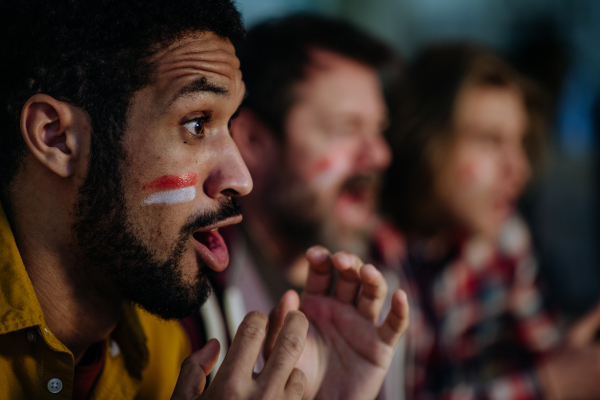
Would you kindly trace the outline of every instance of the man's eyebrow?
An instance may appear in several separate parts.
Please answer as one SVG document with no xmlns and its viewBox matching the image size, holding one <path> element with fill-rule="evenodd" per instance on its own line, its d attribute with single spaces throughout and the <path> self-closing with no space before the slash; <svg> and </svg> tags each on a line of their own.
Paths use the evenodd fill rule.
<svg viewBox="0 0 600 400">
<path fill-rule="evenodd" d="M 201 78 L 187 84 L 177 91 L 177 92 L 169 102 L 168 106 L 170 106 L 176 101 L 180 98 L 190 93 L 207 92 L 216 94 L 220 96 L 229 96 L 229 91 L 227 87 L 209 82 L 205 78 Z"/>
</svg>

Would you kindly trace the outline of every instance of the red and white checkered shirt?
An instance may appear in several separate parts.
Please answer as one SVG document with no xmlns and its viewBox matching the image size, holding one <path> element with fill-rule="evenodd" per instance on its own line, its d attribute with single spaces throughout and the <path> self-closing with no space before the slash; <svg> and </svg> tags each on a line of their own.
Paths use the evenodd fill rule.
<svg viewBox="0 0 600 400">
<path fill-rule="evenodd" d="M 411 307 L 411 322 L 407 332 L 408 341 L 406 371 L 407 399 L 412 400 L 446 399 L 451 400 L 475 399 L 514 400 L 538 399 L 540 394 L 534 370 L 537 359 L 557 345 L 560 337 L 557 327 L 547 311 L 544 300 L 537 287 L 537 266 L 531 250 L 529 234 L 525 224 L 516 216 L 505 223 L 498 241 L 494 243 L 476 238 L 460 240 L 450 256 L 441 262 L 432 263 L 427 261 L 418 245 L 410 247 L 403 268 L 403 286 L 408 293 Z"/>
</svg>

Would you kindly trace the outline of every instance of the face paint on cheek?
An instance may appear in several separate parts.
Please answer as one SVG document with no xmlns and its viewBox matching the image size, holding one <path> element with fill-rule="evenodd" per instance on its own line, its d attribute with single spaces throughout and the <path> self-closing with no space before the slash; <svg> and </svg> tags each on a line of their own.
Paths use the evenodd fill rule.
<svg viewBox="0 0 600 400">
<path fill-rule="evenodd" d="M 311 178 L 317 176 L 321 174 L 325 171 L 330 168 L 331 164 L 331 161 L 326 157 L 324 158 L 323 158 L 318 161 L 313 165 L 309 174 Z"/>
<path fill-rule="evenodd" d="M 195 197 L 195 187 L 197 180 L 196 174 L 190 173 L 186 173 L 179 175 L 169 175 L 158 178 L 144 186 L 144 190 L 155 192 L 146 197 L 142 202 L 143 205 L 162 204 L 175 204 L 192 201 Z"/>
<path fill-rule="evenodd" d="M 459 181 L 460 181 L 464 189 L 477 190 L 484 189 L 493 184 L 495 175 L 493 163 L 485 160 L 473 160 L 462 165 L 458 172 Z"/>
<path fill-rule="evenodd" d="M 467 164 L 463 165 L 459 168 L 458 172 L 458 176 L 459 182 L 463 183 L 464 184 L 468 184 L 472 183 L 475 179 L 475 167 L 472 162 Z"/>
<path fill-rule="evenodd" d="M 318 186 L 323 187 L 343 180 L 347 178 L 348 172 L 351 169 L 347 157 L 339 156 L 329 156 L 317 161 L 311 171 L 310 176 L 315 181 Z"/>
</svg>

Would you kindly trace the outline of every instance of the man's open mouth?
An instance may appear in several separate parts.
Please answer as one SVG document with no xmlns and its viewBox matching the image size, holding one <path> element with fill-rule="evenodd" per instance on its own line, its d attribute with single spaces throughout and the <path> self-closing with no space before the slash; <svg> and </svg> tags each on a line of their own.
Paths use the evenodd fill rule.
<svg viewBox="0 0 600 400">
<path fill-rule="evenodd" d="M 229 260 L 229 255 L 227 247 L 224 240 L 218 231 L 218 228 L 241 222 L 243 216 L 239 215 L 239 216 L 222 221 L 214 226 L 193 233 L 193 237 L 195 242 L 198 255 L 207 266 L 212 269 L 219 272 L 224 270 L 228 266 Z"/>
<path fill-rule="evenodd" d="M 348 181 L 344 186 L 338 198 L 337 207 L 338 212 L 343 219 L 349 224 L 353 226 L 360 227 L 370 222 L 374 215 L 379 185 L 379 180 L 369 176 L 364 177 L 358 177 Z"/>
</svg>

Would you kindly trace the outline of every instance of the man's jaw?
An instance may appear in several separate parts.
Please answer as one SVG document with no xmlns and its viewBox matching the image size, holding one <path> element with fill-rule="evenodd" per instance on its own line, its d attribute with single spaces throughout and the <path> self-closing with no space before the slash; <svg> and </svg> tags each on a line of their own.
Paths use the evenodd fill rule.
<svg viewBox="0 0 600 400">
<path fill-rule="evenodd" d="M 228 250 L 224 241 L 217 229 L 230 225 L 242 222 L 242 215 L 237 215 L 217 222 L 208 226 L 201 228 L 193 233 L 194 247 L 198 258 L 202 260 L 204 264 L 213 270 L 219 272 L 224 270 L 229 265 L 229 255 Z"/>
</svg>

